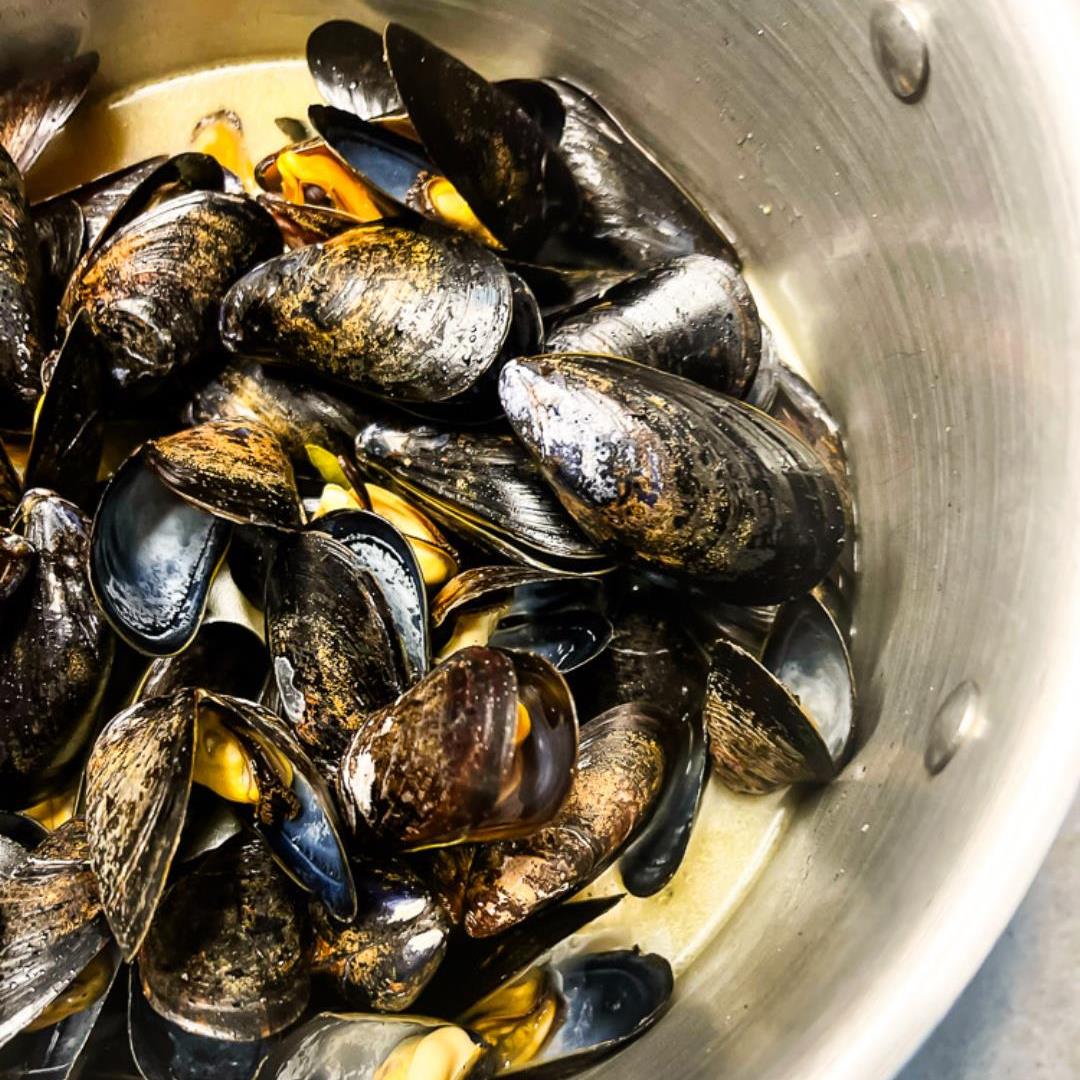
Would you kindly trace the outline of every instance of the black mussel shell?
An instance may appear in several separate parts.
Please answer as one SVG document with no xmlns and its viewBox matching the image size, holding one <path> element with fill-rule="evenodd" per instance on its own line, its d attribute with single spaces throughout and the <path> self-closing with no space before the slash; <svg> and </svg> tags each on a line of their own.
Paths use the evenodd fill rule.
<svg viewBox="0 0 1080 1080">
<path fill-rule="evenodd" d="M 304 958 L 302 921 L 290 885 L 259 840 L 238 837 L 212 853 L 167 890 L 138 957 L 139 975 L 144 994 L 155 1011 L 188 1032 L 224 1040 L 251 1041 L 272 1035 L 290 1025 L 304 1011 L 309 994 L 309 980 Z"/>
<path fill-rule="evenodd" d="M 608 867 L 646 821 L 661 792 L 665 774 L 665 716 L 649 706 L 634 704 L 617 707 L 583 727 L 576 774 L 566 803 L 550 823 L 523 838 L 484 846 L 476 854 L 467 894 L 465 929 L 473 937 L 485 937 L 507 930 L 541 908 L 583 887 Z"/>
<path fill-rule="evenodd" d="M 281 251 L 281 236 L 271 217 L 253 201 L 240 196 L 200 190 L 169 200 L 139 216 L 108 236 L 83 264 L 64 297 L 60 315 L 62 322 L 69 322 L 79 308 L 86 308 L 110 358 L 110 376 L 123 394 L 145 394 L 157 389 L 167 377 L 191 363 L 215 343 L 219 305 L 230 285 L 255 266 Z"/>
<path fill-rule="evenodd" d="M 507 94 L 460 61 L 406 27 L 391 22 L 384 33 L 387 60 L 412 124 L 432 159 L 491 233 L 514 254 L 527 256 L 535 252 L 552 232 L 574 219 L 578 211 L 576 183 L 566 165 L 536 122 Z"/>
<path fill-rule="evenodd" d="M 26 862 L 30 852 L 38 846 L 48 835 L 48 830 L 35 819 L 24 813 L 0 810 L 0 878 L 8 877 Z"/>
<path fill-rule="evenodd" d="M 6 448 L 0 438 L 0 519 L 6 520 L 7 512 L 18 503 L 21 494 L 22 486 L 20 479 L 11 461 Z"/>
<path fill-rule="evenodd" d="M 538 657 L 475 647 L 460 651 L 435 668 L 393 704 L 367 718 L 353 738 L 342 762 L 337 784 L 348 815 L 377 839 L 412 849 L 526 833 L 549 821 L 566 798 L 577 744 L 576 716 L 567 686 L 555 670 Z M 527 730 L 520 736 L 520 705 L 528 717 Z"/>
<path fill-rule="evenodd" d="M 330 105 L 349 111 L 365 120 L 399 111 L 402 105 L 396 85 L 384 58 L 382 35 L 358 23 L 347 20 L 332 20 L 318 26 L 308 37 L 306 51 L 308 67 L 324 100 Z"/>
<path fill-rule="evenodd" d="M 406 686 L 425 676 L 430 666 L 430 644 L 428 638 L 428 601 L 423 575 L 414 553 L 405 537 L 391 522 L 369 511 L 355 510 L 338 510 L 322 516 L 313 523 L 312 528 L 327 534 L 347 547 L 372 577 L 384 600 L 391 620 L 392 631 L 401 647 Z"/>
<path fill-rule="evenodd" d="M 586 91 L 565 79 L 509 80 L 500 85 L 541 122 L 577 184 L 582 207 L 573 236 L 569 240 L 574 249 L 637 269 L 690 252 L 712 254 L 738 265 L 736 251 L 720 229 L 638 141 Z"/>
<path fill-rule="evenodd" d="M 168 487 L 186 502 L 218 517 L 244 525 L 260 525 L 288 529 L 300 528 L 305 518 L 289 459 L 273 432 L 259 423 L 241 420 L 214 420 L 152 441 L 144 447 L 144 463 Z"/>
<path fill-rule="evenodd" d="M 40 369 L 44 354 L 44 349 L 39 302 L 41 283 L 40 251 L 25 194 L 23 180 L 15 164 L 0 144 L 0 427 L 19 430 L 28 428 L 34 401 L 40 389 Z"/>
<path fill-rule="evenodd" d="M 234 351 L 295 364 L 357 389 L 404 401 L 441 401 L 463 392 L 475 383 L 498 357 L 509 330 L 512 312 L 511 279 L 496 256 L 463 236 L 426 227 L 422 233 L 398 227 L 360 227 L 321 244 L 301 248 L 264 263 L 236 284 L 226 297 L 221 314 L 222 339 Z"/>
<path fill-rule="evenodd" d="M 541 314 L 546 318 L 551 317 L 594 301 L 607 290 L 628 277 L 631 271 L 618 269 L 589 267 L 569 267 L 531 263 L 507 259 L 505 263 L 509 269 L 519 275 L 528 285 L 537 300 Z"/>
<path fill-rule="evenodd" d="M 304 142 L 313 136 L 306 122 L 296 117 L 281 116 L 274 119 L 275 124 L 285 137 L 292 143 Z"/>
<path fill-rule="evenodd" d="M 463 916 L 465 892 L 475 849 L 474 845 L 459 844 L 453 846 L 429 849 L 413 854 L 409 862 L 429 885 L 437 901 L 442 907 L 452 927 L 459 927 Z"/>
<path fill-rule="evenodd" d="M 264 193 L 256 196 L 256 201 L 271 214 L 290 248 L 302 247 L 328 240 L 364 223 L 361 219 L 343 210 L 330 206 L 308 203 L 296 203 L 275 194 Z"/>
<path fill-rule="evenodd" d="M 35 565 L 36 551 L 33 545 L 23 537 L 17 533 L 0 530 L 0 605 L 12 597 L 27 578 Z"/>
<path fill-rule="evenodd" d="M 142 992 L 136 972 L 132 970 L 129 982 L 127 1024 L 132 1056 L 144 1080 L 250 1080 L 273 1045 L 273 1038 L 248 1041 L 225 1040 L 191 1032 L 162 1016 L 152 1008 Z"/>
<path fill-rule="evenodd" d="M 90 522 L 74 505 L 48 492 L 32 491 L 25 495 L 16 513 L 16 527 L 36 555 L 19 589 L 4 603 L 0 617 L 0 767 L 4 805 L 27 805 L 48 793 L 51 783 L 80 752 L 89 735 L 106 687 L 114 652 L 114 638 L 95 603 L 86 571 Z"/>
<path fill-rule="evenodd" d="M 24 479 L 25 487 L 48 488 L 90 510 L 96 496 L 96 481 L 104 440 L 104 359 L 86 313 L 81 311 L 70 325 L 54 365 L 35 420 Z"/>
<path fill-rule="evenodd" d="M 114 943 L 108 943 L 53 1003 L 50 1013 L 58 1008 L 62 1016 L 54 1023 L 43 1026 L 49 1015 L 39 1016 L 38 1020 L 0 1050 L 0 1077 L 8 1078 L 31 1076 L 36 1080 L 64 1080 L 73 1075 L 104 1007 L 121 962 L 120 952 Z"/>
<path fill-rule="evenodd" d="M 91 859 L 112 933 L 128 958 L 136 954 L 150 926 L 181 838 L 193 782 L 204 775 L 196 768 L 204 755 L 212 761 L 219 730 L 226 729 L 240 745 L 247 777 L 258 781 L 257 803 L 247 806 L 253 826 L 289 877 L 319 897 L 336 916 L 349 919 L 355 910 L 355 892 L 338 834 L 336 816 L 328 791 L 296 741 L 276 716 L 252 703 L 187 688 L 163 697 L 145 699 L 115 715 L 98 736 L 87 765 L 86 810 Z M 246 806 L 230 802 L 240 813 Z"/>
<path fill-rule="evenodd" d="M 90 52 L 29 78 L 0 94 L 0 142 L 23 174 L 27 172 L 84 97 L 90 81 L 98 67 L 99 59 L 96 53 Z"/>
<path fill-rule="evenodd" d="M 0 878 L 0 1047 L 42 1014 L 108 944 L 108 927 L 104 919 L 93 872 L 86 860 L 86 836 L 81 821 L 72 821 L 53 834 L 7 877 Z"/>
<path fill-rule="evenodd" d="M 31 214 L 40 249 L 40 260 L 42 272 L 42 322 L 47 327 L 54 317 L 62 296 L 82 254 L 86 233 L 86 225 L 82 209 L 72 197 L 60 196 L 43 205 L 36 205 L 31 208 Z"/>
<path fill-rule="evenodd" d="M 271 431 L 294 463 L 305 460 L 305 446 L 314 444 L 340 454 L 351 454 L 356 433 L 371 420 L 368 412 L 340 395 L 303 381 L 281 369 L 268 369 L 253 361 L 237 358 L 197 391 L 187 409 L 187 417 L 192 424 L 221 419 L 255 421 Z"/>
<path fill-rule="evenodd" d="M 207 620 L 202 625 L 190 645 L 177 655 L 153 659 L 137 694 L 137 699 L 152 698 L 170 694 L 185 687 L 198 687 L 215 693 L 251 700 L 258 699 L 270 673 L 269 654 L 260 636 L 243 623 L 220 620 Z"/>
<path fill-rule="evenodd" d="M 530 1014 L 549 995 L 554 998 L 554 1018 L 547 1037 L 536 1051 L 512 1059 L 501 1074 L 533 1080 L 550 1080 L 571 1075 L 623 1048 L 654 1025 L 669 1007 L 674 987 L 674 977 L 669 962 L 657 954 L 642 954 L 636 950 L 619 950 L 569 957 L 545 966 L 527 976 L 531 1000 L 514 1002 L 527 1024 Z M 492 1009 L 497 1026 L 505 1030 L 507 1016 L 503 1010 L 507 995 L 520 988 L 511 988 L 479 1003 L 462 1018 L 463 1024 L 475 1023 L 481 1035 L 485 1030 L 485 1012 Z M 502 1048 L 497 1042 L 494 1051 L 498 1058 Z"/>
<path fill-rule="evenodd" d="M 160 656 L 178 653 L 193 639 L 201 623 L 212 581 L 227 549 L 232 525 L 181 499 L 146 466 L 141 451 L 122 464 L 105 489 L 94 520 L 90 556 L 90 577 L 99 606 L 119 636 L 140 652 Z"/>
<path fill-rule="evenodd" d="M 436 1080 L 485 1080 L 492 1075 L 493 1063 L 488 1046 L 482 1038 L 444 1021 L 415 1016 L 391 1017 L 380 1015 L 322 1013 L 287 1034 L 269 1054 L 259 1069 L 258 1080 L 331 1080 L 345 1076 L 352 1080 L 371 1080 L 408 1075 L 407 1064 L 423 1041 L 431 1039 L 432 1059 L 443 1065 Z"/>
<path fill-rule="evenodd" d="M 347 546 L 322 531 L 310 531 L 287 538 L 279 544 L 268 575 L 266 597 L 267 631 L 272 667 L 283 712 L 295 733 L 328 768 L 335 766 L 353 734 L 370 711 L 394 700 L 405 686 L 402 653 L 396 639 L 393 618 L 373 576 Z"/>
<path fill-rule="evenodd" d="M 462 934 L 453 938 L 445 960 L 418 1002 L 418 1007 L 434 1015 L 457 1015 L 501 986 L 515 979 L 558 945 L 610 910 L 623 899 L 618 895 L 550 906 L 503 933 L 491 938 L 471 938 Z"/>
<path fill-rule="evenodd" d="M 593 574 L 610 568 L 610 559 L 583 536 L 550 492 L 532 461 L 513 438 L 499 434 L 448 431 L 430 426 L 410 426 L 388 421 L 376 421 L 360 432 L 355 442 L 358 461 L 374 478 L 427 511 L 434 519 L 482 546 L 528 566 Z"/>
<path fill-rule="evenodd" d="M 453 647 L 458 638 L 472 642 L 478 633 L 483 639 L 472 643 L 536 653 L 564 673 L 575 670 L 601 654 L 611 639 L 612 626 L 603 612 L 603 587 L 598 579 L 517 566 L 487 566 L 468 569 L 447 583 L 431 604 L 433 625 L 453 632 L 447 647 Z"/>
<path fill-rule="evenodd" d="M 814 597 L 807 597 L 782 607 L 759 660 L 732 642 L 720 639 L 713 646 L 704 709 L 713 768 L 732 790 L 754 794 L 764 793 L 792 783 L 828 783 L 841 767 L 853 735 L 854 683 L 843 637 L 827 611 Z"/>
<path fill-rule="evenodd" d="M 731 396 L 742 397 L 754 379 L 761 353 L 761 326 L 754 300 L 742 275 L 725 260 L 704 254 L 691 254 L 652 266 L 614 285 L 590 305 L 564 316 L 547 337 L 548 353 L 594 353 L 623 357 L 684 377 Z"/>
<path fill-rule="evenodd" d="M 724 583 L 725 598 L 740 603 L 774 603 L 803 594 L 824 578 L 839 556 L 845 540 L 844 502 L 829 471 L 805 444 L 761 412 L 682 378 L 628 361 L 596 356 L 549 356 L 508 362 L 501 376 L 500 397 L 515 432 L 537 460 L 544 475 L 585 534 L 635 562 Z"/>
<path fill-rule="evenodd" d="M 344 926 L 329 920 L 317 903 L 310 906 L 314 937 L 311 954 L 311 973 L 329 982 L 338 995 L 354 1007 L 397 1013 L 411 1006 L 434 974 L 445 955 L 451 926 L 445 911 L 415 872 L 400 862 L 377 862 L 367 859 L 353 859 L 352 871 L 358 894 L 358 911 L 354 920 Z"/>
</svg>

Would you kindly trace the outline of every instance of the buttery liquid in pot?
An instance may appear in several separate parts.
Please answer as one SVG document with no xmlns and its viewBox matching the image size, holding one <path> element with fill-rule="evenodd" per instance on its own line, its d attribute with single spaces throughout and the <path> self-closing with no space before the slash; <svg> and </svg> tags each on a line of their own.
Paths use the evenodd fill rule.
<svg viewBox="0 0 1080 1080">
<path fill-rule="evenodd" d="M 36 166 L 29 182 L 31 198 L 36 200 L 77 185 L 113 169 L 153 155 L 189 150 L 191 133 L 200 117 L 228 108 L 242 119 L 248 152 L 254 162 L 288 142 L 275 123 L 276 117 L 306 118 L 308 105 L 320 99 L 303 59 L 279 59 L 230 65 L 195 71 L 128 89 L 80 109 Z M 671 884 L 651 899 L 628 897 L 586 929 L 589 940 L 605 947 L 634 946 L 668 957 L 677 976 L 705 949 L 745 896 L 781 839 L 798 798 L 788 790 L 765 796 L 735 795 L 714 778 L 709 783 L 683 865 Z M 592 897 L 621 892 L 617 868 L 612 868 L 586 891 Z M 790 364 L 794 355 L 781 335 L 781 353 Z M 765 321 L 777 325 L 762 304 Z"/>
</svg>

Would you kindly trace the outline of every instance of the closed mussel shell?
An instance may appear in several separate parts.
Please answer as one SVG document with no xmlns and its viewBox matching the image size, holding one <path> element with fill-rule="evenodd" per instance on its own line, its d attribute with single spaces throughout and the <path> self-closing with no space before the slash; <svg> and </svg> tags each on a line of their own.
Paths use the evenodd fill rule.
<svg viewBox="0 0 1080 1080">
<path fill-rule="evenodd" d="M 108 933 L 93 873 L 86 861 L 86 837 L 81 821 L 71 821 L 41 845 L 6 877 L 0 877 L 0 1046 L 8 1042 L 22 1029 L 42 1015 L 107 945 Z"/>
<path fill-rule="evenodd" d="M 375 421 L 357 435 L 356 459 L 375 479 L 427 511 L 434 519 L 482 546 L 528 566 L 592 574 L 611 568 L 610 560 L 587 539 L 561 507 L 527 453 L 509 436 L 475 431 L 452 431 L 431 426 L 411 426 L 390 421 Z"/>
<path fill-rule="evenodd" d="M 504 91 L 495 86 L 459 60 L 408 28 L 391 22 L 384 33 L 386 57 L 410 119 L 427 152 L 487 228 L 513 253 L 526 256 L 535 252 L 552 232 L 576 217 L 578 196 L 573 177 L 537 123 Z"/>
<path fill-rule="evenodd" d="M 349 111 L 362 118 L 367 119 L 398 111 L 402 106 L 395 82 L 385 62 L 382 35 L 367 27 L 349 20 L 331 20 L 320 25 L 309 35 L 306 46 L 307 64 L 321 95 L 328 104 Z"/>
<path fill-rule="evenodd" d="M 262 844 L 256 839 L 236 838 L 214 852 L 174 883 L 166 894 L 139 954 L 139 976 L 145 996 L 155 1011 L 189 1032 L 224 1040 L 251 1041 L 271 1035 L 290 1025 L 302 1012 L 308 1000 L 309 981 L 304 959 L 302 922 L 290 885 Z"/>
<path fill-rule="evenodd" d="M 269 571 L 266 596 L 267 629 L 272 668 L 284 714 L 295 733 L 327 769 L 334 769 L 352 734 L 370 711 L 394 700 L 405 686 L 402 655 L 396 640 L 393 620 L 374 578 L 347 546 L 322 531 L 307 531 L 280 542 Z"/>
<path fill-rule="evenodd" d="M 483 937 L 498 933 L 526 919 L 530 914 L 588 884 L 610 864 L 647 819 L 662 789 L 666 767 L 664 749 L 666 717 L 649 706 L 634 704 L 617 707 L 583 727 L 576 774 L 565 805 L 548 825 L 523 838 L 484 846 L 477 853 L 467 894 L 465 927 L 470 936 Z"/>
<path fill-rule="evenodd" d="M 40 389 L 40 369 L 44 354 L 44 348 L 39 303 L 41 276 L 39 247 L 31 219 L 22 178 L 16 165 L 0 144 L 0 428 L 22 430 L 29 427 L 34 401 Z"/>
<path fill-rule="evenodd" d="M 44 795 L 58 775 L 76 758 L 87 740 L 106 687 L 114 652 L 114 639 L 93 598 L 86 570 L 90 522 L 74 505 L 50 493 L 34 489 L 25 495 L 16 514 L 16 528 L 27 544 L 12 539 L 7 542 L 15 567 L 7 572 L 25 578 L 3 605 L 0 629 L 0 765 L 5 805 L 25 806 Z"/>
<path fill-rule="evenodd" d="M 435 627 L 444 626 L 450 635 L 442 648 L 445 656 L 469 643 L 536 653 L 564 673 L 574 670 L 600 654 L 611 640 L 611 624 L 603 613 L 603 589 L 598 579 L 517 566 L 487 566 L 468 569 L 447 583 L 433 601 L 432 620 Z"/>
<path fill-rule="evenodd" d="M 424 578 L 415 554 L 404 536 L 391 522 L 369 511 L 355 510 L 331 511 L 313 523 L 313 528 L 334 538 L 346 546 L 372 577 L 382 596 L 391 620 L 392 633 L 400 644 L 406 684 L 410 684 L 427 673 L 430 665 L 430 646 L 428 638 L 428 604 Z"/>
<path fill-rule="evenodd" d="M 741 398 L 754 378 L 761 352 L 761 326 L 754 300 L 742 275 L 724 259 L 702 254 L 690 254 L 653 266 L 611 287 L 594 303 L 561 319 L 547 337 L 548 353 L 593 353 L 624 357 L 692 380 L 717 391 Z"/>
<path fill-rule="evenodd" d="M 464 841 L 520 835 L 551 819 L 567 795 L 577 743 L 576 718 L 567 686 L 555 670 L 539 658 L 473 646 L 456 653 L 385 709 L 371 715 L 356 733 L 342 762 L 338 781 L 343 803 L 358 825 L 382 841 L 413 849 Z"/>
<path fill-rule="evenodd" d="M 803 442 L 759 411 L 679 377 L 626 361 L 603 357 L 562 355 L 510 361 L 502 371 L 499 395 L 516 434 L 529 449 L 565 507 L 588 536 L 639 563 L 724 583 L 726 598 L 741 603 L 776 603 L 805 593 L 826 575 L 843 549 L 845 528 L 843 499 L 826 467 Z"/>
<path fill-rule="evenodd" d="M 713 767 L 722 780 L 735 791 L 761 794 L 792 783 L 826 783 L 836 775 L 850 746 L 854 724 L 854 682 L 844 640 L 831 616 L 815 597 L 809 596 L 781 607 L 760 659 L 733 643 L 720 638 L 713 646 L 704 709 Z"/>
<path fill-rule="evenodd" d="M 281 237 L 271 217 L 256 203 L 241 196 L 209 191 L 196 191 L 162 203 L 134 219 L 102 242 L 72 281 L 61 307 L 61 320 L 68 323 L 79 308 L 86 308 L 109 356 L 112 383 L 124 394 L 145 394 L 157 389 L 168 376 L 189 364 L 215 342 L 219 305 L 230 285 L 257 264 L 281 251 Z"/>
<path fill-rule="evenodd" d="M 329 981 L 340 996 L 354 1007 L 396 1012 L 409 1008 L 434 974 L 445 955 L 451 926 L 445 911 L 417 874 L 399 861 L 376 862 L 368 859 L 353 859 L 352 871 L 358 894 L 357 917 L 344 926 L 327 918 L 320 905 L 312 904 L 311 912 L 314 934 L 311 956 L 311 972 Z"/>
<path fill-rule="evenodd" d="M 321 244 L 301 248 L 264 263 L 231 288 L 221 312 L 221 338 L 234 351 L 295 364 L 356 389 L 404 401 L 441 401 L 464 391 L 477 381 L 499 354 L 511 323 L 512 291 L 509 276 L 496 256 L 463 236 L 428 227 L 419 232 L 399 227 L 371 226 L 354 229 Z"/>
</svg>

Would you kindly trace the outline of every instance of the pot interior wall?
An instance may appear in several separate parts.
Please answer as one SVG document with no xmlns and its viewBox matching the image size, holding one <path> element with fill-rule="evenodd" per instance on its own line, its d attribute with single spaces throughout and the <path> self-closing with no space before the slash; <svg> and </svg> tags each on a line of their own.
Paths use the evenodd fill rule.
<svg viewBox="0 0 1080 1080">
<path fill-rule="evenodd" d="M 112 88 L 211 61 L 297 52 L 309 29 L 326 16 L 406 20 L 493 75 L 567 72 L 600 93 L 732 228 L 754 282 L 848 433 L 861 514 L 855 658 L 861 694 L 861 750 L 838 783 L 812 798 L 748 901 L 685 979 L 673 1015 L 607 1070 L 609 1075 L 868 1078 L 889 1075 L 927 1032 L 973 971 L 1023 893 L 1071 798 L 1078 763 L 1073 666 L 1080 614 L 1071 493 L 1080 489 L 1075 435 L 1080 241 L 1075 190 L 1080 171 L 1070 59 L 1080 38 L 1077 12 L 1064 2 L 1046 4 L 1037 23 L 1020 0 L 926 0 L 919 9 L 930 52 L 930 86 L 916 105 L 895 99 L 873 66 L 865 0 L 691 0 L 629 7 L 600 0 L 463 0 L 362 5 L 304 0 L 230 7 L 199 0 L 67 2 L 0 3 L 4 48 L 69 34 L 101 52 L 103 86 Z M 950 764 L 933 777 L 924 762 L 930 740 L 958 732 L 961 746 Z"/>
</svg>

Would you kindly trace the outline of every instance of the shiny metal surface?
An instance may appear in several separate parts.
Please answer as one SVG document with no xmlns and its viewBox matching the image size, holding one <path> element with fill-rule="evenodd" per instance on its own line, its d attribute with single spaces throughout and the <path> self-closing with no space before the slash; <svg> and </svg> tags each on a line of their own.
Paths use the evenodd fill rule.
<svg viewBox="0 0 1080 1080">
<path fill-rule="evenodd" d="M 917 9 L 933 67 L 925 92 L 914 106 L 894 98 L 874 65 L 867 0 L 690 0 L 630 7 L 605 0 L 406 0 L 368 5 L 292 0 L 223 7 L 208 0 L 2 0 L 2 49 L 67 26 L 103 52 L 103 76 L 114 86 L 215 59 L 300 51 L 306 32 L 323 16 L 400 17 L 494 74 L 568 73 L 600 92 L 733 228 L 753 278 L 845 427 L 858 488 L 861 540 L 854 658 L 861 692 L 862 751 L 836 784 L 812 798 L 746 904 L 684 980 L 672 1015 L 601 1075 L 864 1080 L 892 1075 L 963 988 L 1018 903 L 1068 807 L 1080 768 L 1080 726 L 1074 717 L 1080 678 L 1080 561 L 1076 553 L 1080 480 L 1080 146 L 1079 7 L 1069 0 L 921 0 Z M 935 776 L 924 765 L 934 716 L 958 684 L 980 688 L 970 735 Z"/>
</svg>

